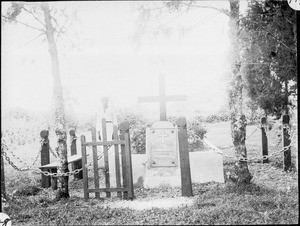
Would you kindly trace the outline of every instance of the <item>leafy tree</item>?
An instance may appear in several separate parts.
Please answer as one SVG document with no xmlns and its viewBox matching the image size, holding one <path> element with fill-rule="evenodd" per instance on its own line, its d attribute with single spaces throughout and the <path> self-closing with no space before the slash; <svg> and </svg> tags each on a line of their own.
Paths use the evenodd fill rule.
<svg viewBox="0 0 300 226">
<path fill-rule="evenodd" d="M 296 66 L 296 47 L 295 16 L 294 10 L 289 7 L 287 1 L 263 1 L 251 0 L 249 3 L 247 14 L 241 21 L 241 27 L 243 30 L 241 37 L 243 42 L 243 55 L 242 70 L 245 77 L 248 94 L 252 102 L 264 110 L 265 114 L 274 115 L 279 118 L 283 112 L 288 113 L 289 108 L 292 104 L 289 99 L 289 97 L 296 94 L 297 85 Z"/>
<path fill-rule="evenodd" d="M 50 9 L 48 3 L 36 3 L 12 2 L 10 7 L 2 15 L 2 20 L 6 23 L 16 23 L 21 24 L 35 31 L 39 31 L 39 35 L 35 38 L 42 37 L 46 38 L 48 45 L 48 49 L 51 59 L 51 70 L 53 81 L 53 103 L 54 108 L 53 119 L 53 124 L 58 140 L 58 148 L 57 148 L 59 156 L 58 173 L 65 173 L 68 171 L 67 158 L 67 147 L 66 143 L 67 135 L 66 130 L 65 107 L 62 88 L 57 45 L 58 38 L 62 35 L 67 36 L 65 32 L 65 27 L 69 25 L 70 20 L 69 16 L 66 14 L 65 9 L 60 9 L 53 7 Z M 57 199 L 65 198 L 69 198 L 68 185 L 68 176 L 58 177 L 58 188 L 56 196 Z M 27 22 L 28 15 L 31 16 L 31 20 Z M 25 13 L 27 17 L 23 17 Z M 59 21 L 63 21 L 60 25 Z"/>
</svg>

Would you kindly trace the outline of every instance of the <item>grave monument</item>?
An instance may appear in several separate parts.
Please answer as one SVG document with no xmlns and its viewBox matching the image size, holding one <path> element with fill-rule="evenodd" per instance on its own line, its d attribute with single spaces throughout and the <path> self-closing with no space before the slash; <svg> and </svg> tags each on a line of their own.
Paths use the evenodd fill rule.
<svg viewBox="0 0 300 226">
<path fill-rule="evenodd" d="M 165 96 L 164 77 L 160 75 L 159 92 L 159 96 L 145 97 L 138 98 L 138 102 L 142 103 L 149 102 L 159 102 L 160 114 L 160 121 L 155 121 L 151 127 L 146 128 L 146 154 L 132 154 L 133 182 L 135 187 L 142 187 L 149 188 L 165 186 L 172 186 L 179 187 L 183 185 L 182 192 L 186 196 L 190 196 L 191 192 L 189 189 L 189 183 L 204 183 L 213 181 L 217 182 L 224 183 L 223 162 L 222 154 L 210 150 L 206 151 L 188 152 L 187 149 L 187 137 L 186 122 L 178 121 L 176 126 L 167 121 L 166 106 L 166 101 L 182 101 L 187 99 L 184 95 L 179 95 Z M 114 169 L 112 166 L 110 175 L 114 175 Z M 115 160 L 111 157 L 112 162 Z"/>
<path fill-rule="evenodd" d="M 152 102 L 159 102 L 160 116 L 160 121 L 154 122 L 152 126 L 146 129 L 146 147 L 147 161 L 144 182 L 144 188 L 150 188 L 164 186 L 181 186 L 181 174 L 179 162 L 178 128 L 173 125 L 172 123 L 167 121 L 166 108 L 166 101 L 182 101 L 186 100 L 186 96 L 182 95 L 171 95 L 167 96 L 165 93 L 165 82 L 164 77 L 162 74 L 159 78 L 159 96 L 145 97 L 139 97 L 138 101 L 139 103 Z"/>
</svg>

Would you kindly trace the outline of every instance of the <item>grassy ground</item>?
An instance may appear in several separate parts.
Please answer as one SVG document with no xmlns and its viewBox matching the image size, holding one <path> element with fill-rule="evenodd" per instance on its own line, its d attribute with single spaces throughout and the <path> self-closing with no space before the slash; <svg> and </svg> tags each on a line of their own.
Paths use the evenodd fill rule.
<svg viewBox="0 0 300 226">
<path fill-rule="evenodd" d="M 34 177 L 29 173 L 18 173 L 6 164 L 6 181 L 7 193 L 11 198 L 4 210 L 11 218 L 14 225 L 75 225 L 134 224 L 240 224 L 297 224 L 299 217 L 298 194 L 298 172 L 294 169 L 290 172 L 283 172 L 282 167 L 282 153 L 271 158 L 269 164 L 262 164 L 254 161 L 249 163 L 249 168 L 253 176 L 252 182 L 249 186 L 239 187 L 229 182 L 222 184 L 215 183 L 193 184 L 193 204 L 170 209 L 156 208 L 141 210 L 136 210 L 128 208 L 114 207 L 110 204 L 120 202 L 114 195 L 109 199 L 96 199 L 92 198 L 87 202 L 83 200 L 82 180 L 76 181 L 70 178 L 70 200 L 54 201 L 54 192 L 50 189 L 43 189 L 35 196 L 16 195 L 12 198 L 13 191 L 18 188 L 25 187 L 29 185 L 40 185 L 39 177 Z M 224 154 L 233 155 L 229 123 L 218 123 L 216 124 L 207 124 L 208 130 L 207 139 L 220 148 L 224 147 Z M 150 189 L 136 188 L 135 193 L 135 199 L 139 201 L 181 197 L 180 188 L 172 188 Z M 248 153 L 250 157 L 260 155 L 260 130 L 255 130 L 257 126 L 247 126 L 248 136 L 254 131 L 256 132 L 247 140 Z M 281 150 L 281 145 L 277 146 L 277 133 L 270 133 L 269 140 L 270 147 L 269 154 Z M 30 149 L 24 149 L 21 157 L 25 156 L 24 161 L 28 159 L 32 160 L 37 152 Z M 224 169 L 225 173 L 233 167 L 234 161 L 229 158 L 224 158 Z"/>
</svg>

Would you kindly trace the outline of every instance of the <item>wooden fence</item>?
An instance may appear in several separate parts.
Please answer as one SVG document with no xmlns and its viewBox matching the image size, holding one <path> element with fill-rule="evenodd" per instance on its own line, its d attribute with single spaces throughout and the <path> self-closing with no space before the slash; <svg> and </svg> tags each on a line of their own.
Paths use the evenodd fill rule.
<svg viewBox="0 0 300 226">
<path fill-rule="evenodd" d="M 94 180 L 94 189 L 89 188 L 88 180 L 89 176 L 88 173 L 89 171 L 87 167 L 83 167 L 83 177 L 84 197 L 86 200 L 89 199 L 89 193 L 95 193 L 95 198 L 100 198 L 100 193 L 105 192 L 107 198 L 111 197 L 111 192 L 117 192 L 117 197 L 122 198 L 122 191 L 123 193 L 123 199 L 134 199 L 131 154 L 130 143 L 129 128 L 129 124 L 125 122 L 119 125 L 120 133 L 119 136 L 117 126 L 113 126 L 113 140 L 108 142 L 107 137 L 106 122 L 104 117 L 102 120 L 102 141 L 96 141 L 96 130 L 94 127 L 92 130 L 92 141 L 87 143 L 85 135 L 81 135 L 81 139 L 82 161 L 83 166 L 88 166 L 87 151 L 87 147 L 92 147 L 92 162 L 94 174 L 93 178 Z M 114 147 L 115 162 L 116 182 L 116 187 L 112 187 L 110 183 L 108 151 L 113 151 L 109 149 L 110 145 Z M 100 180 L 98 160 L 100 155 L 99 151 L 101 148 L 97 149 L 98 146 L 103 147 L 104 167 L 105 187 L 100 188 Z"/>
</svg>

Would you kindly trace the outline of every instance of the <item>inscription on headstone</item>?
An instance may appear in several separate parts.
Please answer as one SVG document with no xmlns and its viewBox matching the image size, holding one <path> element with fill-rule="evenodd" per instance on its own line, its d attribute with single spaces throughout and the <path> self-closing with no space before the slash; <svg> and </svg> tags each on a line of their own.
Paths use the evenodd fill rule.
<svg viewBox="0 0 300 226">
<path fill-rule="evenodd" d="M 176 150 L 177 132 L 176 128 L 150 128 L 150 131 L 149 136 L 150 134 L 149 140 L 151 140 L 150 149 L 150 167 L 165 167 L 167 166 L 172 167 L 176 167 L 178 164 L 178 154 Z"/>
</svg>

